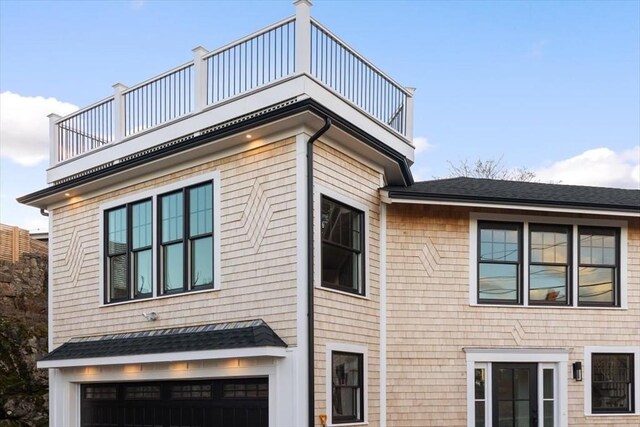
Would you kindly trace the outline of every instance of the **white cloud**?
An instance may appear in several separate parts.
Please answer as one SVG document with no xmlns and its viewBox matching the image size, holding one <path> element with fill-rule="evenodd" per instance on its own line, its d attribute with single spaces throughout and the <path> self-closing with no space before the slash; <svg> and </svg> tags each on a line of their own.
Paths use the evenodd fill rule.
<svg viewBox="0 0 640 427">
<path fill-rule="evenodd" d="M 62 116 L 71 113 L 79 108 L 74 105 L 60 101 L 54 98 L 28 97 L 10 92 L 1 92 L 0 97 L 0 156 L 9 158 L 19 164 L 27 166 L 36 164 L 47 158 L 49 154 L 49 120 L 47 116 L 53 112 Z"/>
<path fill-rule="evenodd" d="M 429 143 L 428 139 L 425 137 L 415 137 L 414 139 L 413 137 L 413 142 L 415 149 L 415 153 L 418 154 L 422 152 L 426 151 L 432 148 L 434 146 L 433 145 Z"/>
<path fill-rule="evenodd" d="M 140 10 L 145 6 L 146 2 L 145 0 L 131 0 L 130 3 L 132 9 L 136 10 Z"/>
<path fill-rule="evenodd" d="M 630 149 L 619 152 L 603 147 L 589 150 L 570 158 L 558 161 L 549 166 L 535 170 L 536 178 L 543 182 L 549 181 L 569 184 L 638 189 L 640 185 L 640 144 Z"/>
</svg>

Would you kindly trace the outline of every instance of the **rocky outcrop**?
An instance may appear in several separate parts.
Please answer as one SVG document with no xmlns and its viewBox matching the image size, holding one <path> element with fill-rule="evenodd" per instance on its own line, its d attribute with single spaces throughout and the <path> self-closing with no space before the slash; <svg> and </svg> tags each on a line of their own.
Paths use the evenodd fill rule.
<svg viewBox="0 0 640 427">
<path fill-rule="evenodd" d="M 36 369 L 36 361 L 47 352 L 47 256 L 32 254 L 24 254 L 18 262 L 0 261 L 0 427 L 29 426 L 48 426 L 48 387 L 47 370 Z"/>
</svg>

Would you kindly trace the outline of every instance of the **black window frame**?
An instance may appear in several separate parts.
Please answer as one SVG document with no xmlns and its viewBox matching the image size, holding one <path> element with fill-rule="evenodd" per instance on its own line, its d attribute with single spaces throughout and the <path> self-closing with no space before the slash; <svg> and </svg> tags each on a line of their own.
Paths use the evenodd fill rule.
<svg viewBox="0 0 640 427">
<path fill-rule="evenodd" d="M 365 235 L 366 231 L 365 220 L 365 212 L 347 204 L 334 199 L 325 195 L 321 195 L 320 206 L 320 242 L 321 246 L 320 255 L 320 265 L 321 285 L 322 287 L 361 296 L 365 296 L 367 291 L 366 286 L 366 259 Z M 322 206 L 325 201 L 349 210 L 358 216 L 360 228 L 359 233 L 359 238 L 360 250 L 352 248 L 324 239 L 322 228 Z M 359 283 L 354 287 L 349 288 L 345 286 L 336 285 L 330 282 L 324 281 L 324 266 L 323 248 L 325 244 L 337 248 L 357 254 L 361 272 L 358 276 Z"/>
<path fill-rule="evenodd" d="M 586 385 L 591 388 L 591 414 L 635 414 L 635 394 L 637 393 L 635 379 L 635 354 L 626 352 L 615 352 L 605 353 L 595 352 L 591 354 L 591 384 Z M 597 376 L 595 371 L 596 365 L 593 360 L 597 357 L 610 357 L 612 356 L 626 356 L 629 363 L 627 367 L 628 381 L 596 381 Z M 594 405 L 595 394 L 596 390 L 594 386 L 596 383 L 608 386 L 600 389 L 611 394 L 616 394 L 615 391 L 623 388 L 615 388 L 614 383 L 626 383 L 628 393 L 627 397 L 628 407 L 619 409 L 613 408 L 595 408 Z M 613 396 L 616 397 L 624 397 L 622 396 Z"/>
<path fill-rule="evenodd" d="M 616 227 L 588 226 L 578 226 L 578 238 L 577 249 L 578 253 L 577 268 L 577 275 L 576 279 L 577 283 L 577 305 L 583 307 L 620 307 L 621 303 L 621 288 L 620 263 L 621 247 L 620 228 Z M 612 277 L 614 281 L 612 289 L 613 295 L 612 302 L 597 302 L 581 301 L 580 296 L 580 269 L 583 267 L 608 268 L 613 268 L 614 270 Z M 614 240 L 614 246 L 615 264 L 594 264 L 581 262 L 581 253 L 582 249 L 581 238 L 583 231 L 590 231 L 594 233 L 606 233 L 613 234 Z"/>
<path fill-rule="evenodd" d="M 523 305 L 523 246 L 523 224 L 519 222 L 501 221 L 486 221 L 482 220 L 477 222 L 477 235 L 476 268 L 477 286 L 477 304 L 519 305 Z M 516 300 L 512 301 L 501 299 L 480 298 L 480 264 L 490 264 L 513 265 L 517 265 L 517 272 L 516 277 L 517 281 Z M 517 262 L 509 261 L 482 261 L 481 252 L 482 248 L 481 233 L 483 229 L 515 230 L 518 234 L 518 258 Z"/>
<path fill-rule="evenodd" d="M 364 381 L 364 355 L 361 353 L 357 353 L 346 351 L 331 351 L 331 418 L 332 424 L 345 424 L 363 422 L 365 421 L 365 413 L 364 400 L 365 396 Z M 359 402 L 359 406 L 358 410 L 360 415 L 359 417 L 339 416 L 334 415 L 334 407 L 336 396 L 335 394 L 336 388 L 353 388 L 355 386 L 341 385 L 336 386 L 334 380 L 334 356 L 339 355 L 355 356 L 358 361 L 358 384 L 355 388 L 358 389 Z"/>
<path fill-rule="evenodd" d="M 573 264 L 572 259 L 573 249 L 572 226 L 568 224 L 534 223 L 529 223 L 528 228 L 529 239 L 528 244 L 528 264 L 527 268 L 528 278 L 528 293 L 529 291 L 528 305 L 533 305 L 568 306 L 572 305 L 573 295 L 572 291 L 573 287 L 573 275 L 572 268 Z M 566 301 L 546 300 L 534 300 L 532 303 L 531 294 L 531 266 L 566 266 L 565 289 Z M 532 261 L 532 233 L 538 231 L 557 231 L 562 230 L 566 231 L 567 239 L 567 259 L 566 263 L 536 262 Z"/>
<path fill-rule="evenodd" d="M 110 304 L 128 301 L 147 299 L 153 297 L 153 284 L 150 288 L 150 292 L 144 293 L 136 294 L 134 287 L 135 279 L 132 277 L 134 273 L 133 268 L 133 258 L 137 252 L 143 251 L 149 249 L 153 250 L 154 241 L 152 230 L 151 237 L 151 245 L 133 249 L 133 222 L 132 211 L 134 206 L 149 202 L 151 205 L 151 219 L 153 223 L 153 202 L 152 198 L 148 197 L 107 209 L 103 213 L 103 239 L 104 257 L 103 261 L 104 269 L 103 275 L 104 285 L 104 291 L 103 300 L 104 304 Z M 126 245 L 125 250 L 117 253 L 111 254 L 109 248 L 109 213 L 125 208 L 126 228 Z M 124 255 L 126 260 L 126 271 L 125 276 L 126 280 L 127 298 L 111 298 L 111 285 L 110 280 L 111 276 L 110 261 L 111 257 Z"/>
<path fill-rule="evenodd" d="M 215 228 L 215 202 L 214 198 L 215 194 L 215 185 L 212 179 L 163 193 L 157 196 L 157 278 L 157 296 L 172 295 L 211 289 L 215 289 L 215 235 L 217 231 Z M 194 236 L 190 236 L 190 190 L 209 185 L 211 186 L 211 195 L 212 205 L 211 232 L 201 234 Z M 163 197 L 175 194 L 182 194 L 182 239 L 178 239 L 167 242 L 163 242 L 162 233 L 163 229 L 162 202 Z M 209 237 L 211 238 L 211 265 L 212 279 L 211 283 L 200 285 L 192 285 L 192 265 L 193 259 L 191 246 L 194 241 Z M 183 250 L 182 263 L 183 283 L 182 288 L 173 289 L 168 291 L 164 290 L 164 271 L 165 263 L 163 249 L 165 246 L 175 244 L 181 242 Z"/>
</svg>

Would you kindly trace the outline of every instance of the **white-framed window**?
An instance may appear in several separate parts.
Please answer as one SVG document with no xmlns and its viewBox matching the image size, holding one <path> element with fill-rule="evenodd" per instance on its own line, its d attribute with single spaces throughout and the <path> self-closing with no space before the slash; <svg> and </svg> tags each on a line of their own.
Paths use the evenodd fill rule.
<svg viewBox="0 0 640 427">
<path fill-rule="evenodd" d="M 315 268 L 314 278 L 317 287 L 328 290 L 362 297 L 366 297 L 368 292 L 369 256 L 367 249 L 369 245 L 369 218 L 367 206 L 344 195 L 335 191 L 316 185 L 314 201 L 314 252 Z"/>
<path fill-rule="evenodd" d="M 368 400 L 367 394 L 368 386 L 368 352 L 366 347 L 356 345 L 337 343 L 327 343 L 326 348 L 326 407 L 328 419 L 328 425 L 352 425 L 367 424 Z"/>
<path fill-rule="evenodd" d="M 475 305 L 491 304 L 548 307 L 576 307 L 627 308 L 627 303 L 627 225 L 626 221 L 591 219 L 579 219 L 501 214 L 488 214 L 470 213 L 469 240 L 470 304 Z"/>
<path fill-rule="evenodd" d="M 563 349 L 509 349 L 487 348 L 465 348 L 467 364 L 467 427 L 488 427 L 494 425 L 516 425 L 516 420 L 527 421 L 529 425 L 537 427 L 555 427 L 567 425 L 567 382 L 568 351 Z"/>
<path fill-rule="evenodd" d="M 640 415 L 640 346 L 585 346 L 584 351 L 585 364 L 583 376 L 584 382 L 584 395 L 585 415 L 593 416 Z"/>
<path fill-rule="evenodd" d="M 219 172 L 216 171 L 124 197 L 104 204 L 100 207 L 102 271 L 101 304 L 112 304 L 183 293 L 220 288 L 219 187 Z"/>
</svg>

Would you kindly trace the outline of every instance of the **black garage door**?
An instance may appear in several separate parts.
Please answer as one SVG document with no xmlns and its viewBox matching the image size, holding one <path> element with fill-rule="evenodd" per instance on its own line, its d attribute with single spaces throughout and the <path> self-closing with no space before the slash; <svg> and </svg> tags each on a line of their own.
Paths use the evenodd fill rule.
<svg viewBox="0 0 640 427">
<path fill-rule="evenodd" d="M 81 426 L 86 427 L 212 427 L 268 427 L 268 378 L 244 378 L 194 381 L 144 382 L 109 384 L 84 384 L 81 388 Z"/>
</svg>

